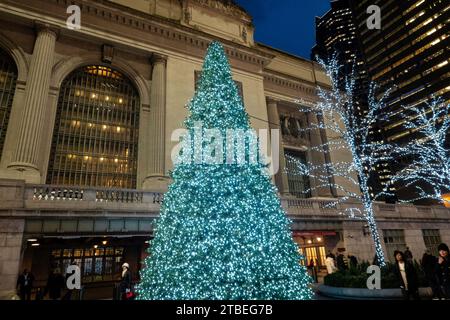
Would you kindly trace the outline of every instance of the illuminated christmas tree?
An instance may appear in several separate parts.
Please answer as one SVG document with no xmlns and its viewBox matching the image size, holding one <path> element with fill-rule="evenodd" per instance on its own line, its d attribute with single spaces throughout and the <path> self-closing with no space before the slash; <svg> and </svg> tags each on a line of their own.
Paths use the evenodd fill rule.
<svg viewBox="0 0 450 320">
<path fill-rule="evenodd" d="M 273 185 L 259 151 L 256 135 L 247 134 L 251 129 L 249 119 L 231 75 L 231 70 L 222 45 L 214 41 L 208 49 L 197 91 L 189 104 L 190 115 L 185 122 L 187 130 L 182 143 L 182 147 L 171 175 L 173 182 L 165 196 L 160 215 L 155 231 L 155 238 L 150 242 L 149 256 L 145 261 L 145 267 L 141 272 L 141 283 L 137 286 L 138 300 L 190 300 L 205 299 L 212 300 L 259 299 L 263 300 L 278 299 L 312 299 L 312 292 L 309 287 L 310 279 L 305 268 L 300 265 L 300 256 L 290 230 L 290 222 L 280 204 L 276 189 Z M 246 136 L 244 144 L 237 142 L 241 133 Z"/>
</svg>

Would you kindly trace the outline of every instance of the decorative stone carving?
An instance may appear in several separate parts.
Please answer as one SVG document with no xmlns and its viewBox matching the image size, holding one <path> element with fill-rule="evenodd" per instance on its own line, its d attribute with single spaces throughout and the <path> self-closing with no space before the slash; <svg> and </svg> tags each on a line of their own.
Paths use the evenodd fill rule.
<svg viewBox="0 0 450 320">
<path fill-rule="evenodd" d="M 242 38 L 244 41 L 245 43 L 247 40 L 247 31 L 245 27 L 244 27 L 242 31 Z"/>
<path fill-rule="evenodd" d="M 301 115 L 293 115 L 280 113 L 280 123 L 282 134 L 282 138 L 285 144 L 302 147 L 309 145 L 310 137 L 310 133 L 302 130 L 308 127 L 308 123 L 306 117 Z"/>
<path fill-rule="evenodd" d="M 214 9 L 222 11 L 224 13 L 238 18 L 248 20 L 246 21 L 251 22 L 251 17 L 244 10 L 234 3 L 234 1 L 230 0 L 192 0 L 192 2 L 208 7 Z"/>
<path fill-rule="evenodd" d="M 189 23 L 190 22 L 192 18 L 191 13 L 188 8 L 185 8 L 184 11 L 183 15 L 184 17 L 184 21 L 185 23 Z"/>
<path fill-rule="evenodd" d="M 104 44 L 102 47 L 102 60 L 103 62 L 111 64 L 113 60 L 114 54 L 114 48 L 113 46 Z"/>
</svg>

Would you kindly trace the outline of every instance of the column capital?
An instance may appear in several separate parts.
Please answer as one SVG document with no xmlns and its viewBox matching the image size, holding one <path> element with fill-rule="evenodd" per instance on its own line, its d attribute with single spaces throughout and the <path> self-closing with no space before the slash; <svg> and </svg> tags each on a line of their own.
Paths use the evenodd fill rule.
<svg viewBox="0 0 450 320">
<path fill-rule="evenodd" d="M 268 97 L 266 95 L 266 101 L 267 105 L 272 104 L 278 105 L 276 104 L 278 104 L 279 100 L 275 99 L 276 98 Z"/>
<path fill-rule="evenodd" d="M 160 63 L 166 64 L 167 60 L 167 56 L 165 55 L 158 54 L 154 53 L 152 53 L 150 57 L 150 61 L 152 65 L 154 65 Z"/>
<path fill-rule="evenodd" d="M 37 20 L 35 20 L 34 23 L 34 27 L 37 33 L 46 32 L 55 36 L 56 39 L 58 37 L 60 33 L 60 29 L 58 26 L 48 23 Z"/>
</svg>

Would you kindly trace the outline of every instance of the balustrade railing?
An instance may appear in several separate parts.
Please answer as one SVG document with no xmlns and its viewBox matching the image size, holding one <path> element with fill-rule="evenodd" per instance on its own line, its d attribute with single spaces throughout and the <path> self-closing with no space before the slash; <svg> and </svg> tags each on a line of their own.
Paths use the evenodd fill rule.
<svg viewBox="0 0 450 320">
<path fill-rule="evenodd" d="M 83 188 L 77 187 L 67 187 L 44 185 L 37 185 L 35 186 L 27 186 L 27 192 L 30 187 L 33 192 L 32 199 L 35 200 L 83 200 L 84 192 Z"/>
<path fill-rule="evenodd" d="M 163 193 L 150 191 L 129 189 L 115 189 L 88 187 L 83 187 L 48 185 L 26 184 L 24 198 L 27 206 L 32 207 L 34 203 L 38 203 L 37 208 L 45 208 L 47 203 L 57 203 L 60 208 L 64 208 L 64 203 L 72 203 L 71 208 L 77 203 L 83 208 L 95 208 L 99 207 L 111 208 L 111 205 L 117 204 L 119 209 L 129 208 L 132 210 L 135 208 L 141 210 L 148 205 L 156 208 L 163 203 Z M 335 200 L 331 199 L 299 199 L 292 197 L 282 197 L 281 200 L 282 205 L 287 214 L 295 216 L 329 216 L 336 213 L 336 217 L 345 218 L 344 214 L 338 214 L 346 211 L 350 208 L 358 208 L 362 211 L 362 205 L 358 203 L 348 202 L 339 203 Z M 406 218 L 425 218 L 427 217 L 443 219 L 450 216 L 450 209 L 440 206 L 416 206 L 409 204 L 390 204 L 379 202 L 374 202 L 374 209 L 376 217 L 389 217 L 397 215 Z"/>
<path fill-rule="evenodd" d="M 114 189 L 87 187 L 58 186 L 50 185 L 26 185 L 26 191 L 25 200 L 42 201 L 85 201 L 83 202 L 93 201 L 99 203 L 123 203 L 125 204 L 142 203 L 161 204 L 163 200 L 163 193 L 128 189 Z"/>
</svg>

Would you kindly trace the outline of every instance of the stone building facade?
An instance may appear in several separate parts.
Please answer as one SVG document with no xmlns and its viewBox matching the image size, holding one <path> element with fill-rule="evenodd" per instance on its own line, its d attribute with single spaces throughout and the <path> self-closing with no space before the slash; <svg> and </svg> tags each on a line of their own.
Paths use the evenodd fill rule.
<svg viewBox="0 0 450 320">
<path fill-rule="evenodd" d="M 86 297 L 110 296 L 122 262 L 127 261 L 135 272 L 139 269 L 163 195 L 169 182 L 168 173 L 172 166 L 171 151 L 176 142 L 171 140 L 172 132 L 181 127 L 187 112 L 185 106 L 194 93 L 196 74 L 201 68 L 206 48 L 212 40 L 223 42 L 253 128 L 258 129 L 281 129 L 280 169 L 274 178 L 287 213 L 292 219 L 294 236 L 304 254 L 322 265 L 325 252 L 345 249 L 361 259 L 371 259 L 374 255 L 364 224 L 339 215 L 339 208 L 331 209 L 326 205 L 339 192 L 323 189 L 305 196 L 304 191 L 315 182 L 311 179 L 288 176 L 285 172 L 285 152 L 313 164 L 346 159 L 347 154 L 332 154 L 330 159 L 311 151 L 310 145 L 327 141 L 326 134 L 305 136 L 297 129 L 319 120 L 311 113 L 298 112 L 300 105 L 312 108 L 317 100 L 316 87 L 329 85 L 328 79 L 315 63 L 254 42 L 252 18 L 242 8 L 227 2 L 212 0 L 82 0 L 3 0 L 0 4 L 0 157 L 0 296 L 5 297 L 14 290 L 18 273 L 26 267 L 36 275 L 36 287 L 44 286 L 50 268 L 58 268 L 63 272 L 68 264 L 75 262 L 81 267 L 84 285 L 90 290 Z M 379 203 L 376 209 L 381 231 L 387 243 L 386 251 L 409 245 L 417 258 L 426 246 L 432 246 L 437 241 L 450 241 L 449 208 L 398 206 Z M 71 4 L 80 7 L 81 29 L 69 28 L 66 21 L 74 11 L 66 12 Z"/>
</svg>

